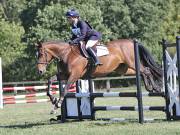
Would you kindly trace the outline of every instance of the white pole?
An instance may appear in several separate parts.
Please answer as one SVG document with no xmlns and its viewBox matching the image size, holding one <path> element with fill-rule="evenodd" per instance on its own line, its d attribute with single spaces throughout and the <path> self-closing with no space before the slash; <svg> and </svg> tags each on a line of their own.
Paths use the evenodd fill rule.
<svg viewBox="0 0 180 135">
<path fill-rule="evenodd" d="M 2 66 L 1 57 L 0 60 L 0 108 L 3 109 L 3 95 L 2 82 Z"/>
</svg>

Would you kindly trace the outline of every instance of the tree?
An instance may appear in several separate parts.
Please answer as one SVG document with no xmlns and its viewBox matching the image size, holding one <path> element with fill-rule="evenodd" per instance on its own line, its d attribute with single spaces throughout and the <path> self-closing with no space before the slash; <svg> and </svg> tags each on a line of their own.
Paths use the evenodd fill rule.
<svg viewBox="0 0 180 135">
<path fill-rule="evenodd" d="M 2 15 L 3 17 L 6 21 L 20 23 L 21 21 L 19 17 L 21 12 L 25 9 L 26 0 L 1 0 L 0 2 L 1 10 L 3 13 Z"/>
<path fill-rule="evenodd" d="M 180 34 L 180 11 L 179 9 L 180 5 L 180 1 L 174 0 L 173 0 L 169 1 L 169 3 L 167 9 L 169 9 L 167 13 L 166 11 L 166 15 L 164 21 L 163 26 L 162 30 L 163 28 L 164 33 L 166 33 L 165 37 L 163 38 L 165 38 L 172 42 L 175 42 L 175 37 L 179 35 L 177 34 Z"/>
<path fill-rule="evenodd" d="M 162 48 L 159 46 L 158 42 L 163 38 L 165 34 L 163 30 L 165 28 L 161 27 L 164 22 L 166 15 L 169 11 L 168 7 L 170 0 L 165 1 L 161 0 L 140 0 L 136 1 L 132 0 L 121 0 L 117 1 L 111 0 L 106 0 L 104 1 L 98 1 L 99 4 L 103 13 L 103 19 L 106 26 L 109 27 L 112 33 L 112 39 L 123 38 L 136 38 L 140 41 L 158 58 L 160 63 L 161 57 L 162 57 L 160 51 L 161 53 Z"/>
<path fill-rule="evenodd" d="M 19 74 L 21 69 L 15 68 L 16 66 L 15 62 L 18 58 L 23 57 L 24 57 L 24 53 L 23 53 L 25 48 L 24 44 L 21 43 L 21 37 L 24 33 L 23 27 L 20 26 L 14 23 L 10 23 L 2 19 L 0 21 L 0 56 L 2 57 L 3 75 L 3 80 L 6 81 L 13 81 L 12 78 L 13 74 L 19 72 Z M 18 78 L 18 76 L 15 77 Z M 11 64 L 11 68 L 10 66 Z"/>
</svg>

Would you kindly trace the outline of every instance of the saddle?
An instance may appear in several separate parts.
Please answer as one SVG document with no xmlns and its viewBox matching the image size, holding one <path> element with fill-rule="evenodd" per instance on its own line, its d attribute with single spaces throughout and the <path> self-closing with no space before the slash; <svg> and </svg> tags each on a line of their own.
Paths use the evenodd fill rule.
<svg viewBox="0 0 180 135">
<path fill-rule="evenodd" d="M 98 57 L 104 56 L 109 54 L 109 50 L 107 48 L 104 44 L 99 43 L 95 45 L 94 44 L 93 49 L 96 53 Z M 81 54 L 86 58 L 90 58 L 90 57 L 86 49 L 86 47 L 84 43 L 82 44 L 80 44 L 79 47 Z"/>
</svg>

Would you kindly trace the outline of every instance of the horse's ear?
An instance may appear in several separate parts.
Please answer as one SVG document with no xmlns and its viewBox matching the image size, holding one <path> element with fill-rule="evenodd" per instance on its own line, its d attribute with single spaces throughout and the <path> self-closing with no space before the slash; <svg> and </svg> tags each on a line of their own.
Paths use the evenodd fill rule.
<svg viewBox="0 0 180 135">
<path fill-rule="evenodd" d="M 39 41 L 38 40 L 35 44 L 36 47 L 41 48 L 42 47 L 42 43 Z"/>
</svg>

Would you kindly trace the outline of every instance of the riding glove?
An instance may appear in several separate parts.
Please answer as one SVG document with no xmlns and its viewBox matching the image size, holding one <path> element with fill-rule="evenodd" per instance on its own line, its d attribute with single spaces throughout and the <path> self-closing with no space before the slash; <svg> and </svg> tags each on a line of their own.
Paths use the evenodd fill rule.
<svg viewBox="0 0 180 135">
<path fill-rule="evenodd" d="M 72 40 L 68 42 L 70 43 L 68 44 L 73 45 L 78 45 L 79 43 Z"/>
</svg>

